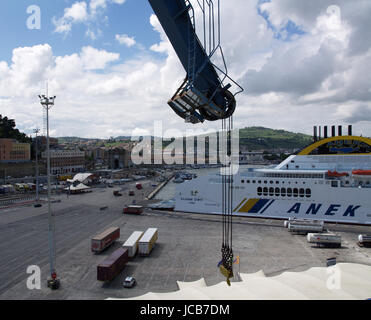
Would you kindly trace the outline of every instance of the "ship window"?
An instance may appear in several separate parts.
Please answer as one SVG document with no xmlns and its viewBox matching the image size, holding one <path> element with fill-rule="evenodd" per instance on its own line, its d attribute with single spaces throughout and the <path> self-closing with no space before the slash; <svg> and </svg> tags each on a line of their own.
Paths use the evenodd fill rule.
<svg viewBox="0 0 371 320">
<path fill-rule="evenodd" d="M 255 184 L 257 182 L 254 180 L 251 182 Z"/>
<path fill-rule="evenodd" d="M 241 183 L 244 183 L 244 180 L 241 180 Z"/>
<path fill-rule="evenodd" d="M 264 196 L 267 196 L 268 194 L 268 189 L 269 188 L 265 187 L 264 186 L 263 191 Z"/>
<path fill-rule="evenodd" d="M 264 180 L 264 184 L 267 184 L 267 180 Z"/>
<path fill-rule="evenodd" d="M 257 193 L 260 197 L 262 194 L 262 189 L 263 188 L 259 187 L 257 189 Z"/>
<path fill-rule="evenodd" d="M 246 183 L 250 183 L 250 180 L 246 180 Z"/>
<path fill-rule="evenodd" d="M 273 196 L 274 194 L 274 188 L 270 187 L 269 190 L 269 196 Z"/>
<path fill-rule="evenodd" d="M 275 188 L 275 196 L 280 196 L 280 188 Z"/>
<path fill-rule="evenodd" d="M 279 184 L 279 181 L 276 181 L 276 184 Z"/>
<path fill-rule="evenodd" d="M 281 188 L 281 196 L 286 196 L 286 189 L 285 188 Z"/>
<path fill-rule="evenodd" d="M 271 180 L 270 183 L 271 184 L 275 183 Z"/>
<path fill-rule="evenodd" d="M 299 195 L 300 197 L 304 197 L 304 194 L 305 192 L 303 188 L 300 188 L 299 191 Z"/>
<path fill-rule="evenodd" d="M 306 197 L 309 197 L 307 198 L 311 197 L 311 189 L 306 189 Z"/>
<path fill-rule="evenodd" d="M 290 197 L 292 196 L 292 190 L 293 189 L 289 188 L 287 190 L 287 196 Z"/>
<path fill-rule="evenodd" d="M 298 197 L 298 190 L 299 189 L 295 188 L 293 190 L 293 195 L 294 197 Z"/>
<path fill-rule="evenodd" d="M 338 181 L 331 181 L 331 187 L 338 187 Z"/>
</svg>

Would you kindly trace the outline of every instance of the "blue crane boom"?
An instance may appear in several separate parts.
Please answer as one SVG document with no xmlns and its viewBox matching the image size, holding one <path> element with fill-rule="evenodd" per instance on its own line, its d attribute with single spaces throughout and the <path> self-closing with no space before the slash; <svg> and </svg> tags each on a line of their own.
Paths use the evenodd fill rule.
<svg viewBox="0 0 371 320">
<path fill-rule="evenodd" d="M 201 43 L 196 33 L 195 24 L 194 10 L 189 0 L 148 0 L 174 49 L 180 61 L 187 73 L 185 80 L 168 103 L 175 112 L 187 122 L 196 123 L 203 122 L 206 120 L 212 121 L 229 118 L 234 112 L 236 105 L 235 96 L 228 90 L 231 86 L 230 84 L 224 85 L 217 72 L 216 68 L 210 59 L 214 52 L 208 54 L 206 49 Z M 211 0 L 203 0 L 203 2 L 207 1 L 209 5 L 213 5 Z M 225 74 L 224 78 L 229 77 Z"/>
</svg>

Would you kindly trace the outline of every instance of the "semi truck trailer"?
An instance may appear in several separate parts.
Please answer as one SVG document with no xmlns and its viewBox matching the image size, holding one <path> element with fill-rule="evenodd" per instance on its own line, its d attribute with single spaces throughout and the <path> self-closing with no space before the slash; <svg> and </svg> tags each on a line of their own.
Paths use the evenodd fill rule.
<svg viewBox="0 0 371 320">
<path fill-rule="evenodd" d="M 123 245 L 122 247 L 128 250 L 128 252 L 129 258 L 133 258 L 136 254 L 138 250 L 139 244 L 139 242 L 142 237 L 144 233 L 145 232 L 139 231 L 134 231 L 131 235 L 126 241 Z"/>
<path fill-rule="evenodd" d="M 142 237 L 139 241 L 138 253 L 143 256 L 148 256 L 151 252 L 155 245 L 158 238 L 158 229 L 156 228 L 148 228 Z"/>
<path fill-rule="evenodd" d="M 97 280 L 106 282 L 107 281 L 112 281 L 123 269 L 129 260 L 128 249 L 123 248 L 119 248 L 113 252 L 113 253 L 100 263 L 97 267 Z"/>
<path fill-rule="evenodd" d="M 106 249 L 108 247 L 116 241 L 120 236 L 120 228 L 116 227 L 112 227 L 91 239 L 91 248 L 92 252 L 99 253 Z"/>
</svg>

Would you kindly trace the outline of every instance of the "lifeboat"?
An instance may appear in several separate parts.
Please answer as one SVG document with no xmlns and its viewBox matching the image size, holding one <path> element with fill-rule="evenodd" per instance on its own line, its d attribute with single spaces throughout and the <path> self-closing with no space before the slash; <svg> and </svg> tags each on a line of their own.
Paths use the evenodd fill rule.
<svg viewBox="0 0 371 320">
<path fill-rule="evenodd" d="M 336 171 L 332 171 L 328 170 L 327 175 L 330 177 L 340 177 L 347 176 L 350 175 L 346 172 L 338 172 L 335 170 Z"/>
<path fill-rule="evenodd" d="M 371 170 L 353 170 L 352 173 L 354 175 L 362 175 L 371 176 Z"/>
</svg>

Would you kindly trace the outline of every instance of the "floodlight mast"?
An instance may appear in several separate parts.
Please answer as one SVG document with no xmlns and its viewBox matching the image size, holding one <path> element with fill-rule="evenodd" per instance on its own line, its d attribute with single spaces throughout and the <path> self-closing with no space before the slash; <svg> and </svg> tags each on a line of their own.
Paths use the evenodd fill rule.
<svg viewBox="0 0 371 320">
<path fill-rule="evenodd" d="M 49 251 L 50 269 L 50 273 L 51 279 L 48 280 L 48 286 L 53 289 L 58 289 L 60 283 L 58 278 L 57 280 L 57 274 L 55 268 L 55 230 L 54 215 L 51 210 L 51 194 L 50 171 L 50 152 L 49 129 L 49 111 L 54 105 L 54 101 L 56 98 L 56 96 L 48 97 L 48 89 L 47 91 L 47 95 L 39 95 L 41 106 L 46 110 L 47 136 L 47 173 L 48 195 L 48 210 L 49 232 Z"/>
<path fill-rule="evenodd" d="M 38 206 L 39 200 L 39 176 L 38 159 L 38 137 L 37 135 L 40 131 L 41 130 L 37 128 L 32 131 L 35 133 L 35 149 L 36 158 L 35 156 L 36 164 L 35 162 L 36 168 L 36 203 Z"/>
</svg>

